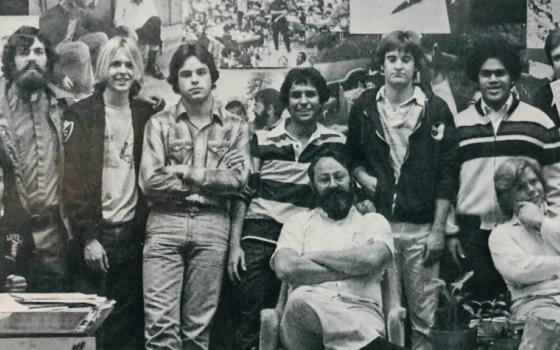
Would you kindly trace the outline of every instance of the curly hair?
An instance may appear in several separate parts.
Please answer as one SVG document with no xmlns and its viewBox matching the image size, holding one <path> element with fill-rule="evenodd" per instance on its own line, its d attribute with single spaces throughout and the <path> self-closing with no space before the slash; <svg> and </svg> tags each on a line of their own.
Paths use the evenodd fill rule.
<svg viewBox="0 0 560 350">
<path fill-rule="evenodd" d="M 29 26 L 20 26 L 9 38 L 3 49 L 2 60 L 2 71 L 8 83 L 11 84 L 17 71 L 15 64 L 16 49 L 21 48 L 27 49 L 31 47 L 36 39 L 44 45 L 47 59 L 46 70 L 47 79 L 52 76 L 54 66 L 58 59 L 58 57 L 49 39 L 40 33 L 37 28 Z"/>
<path fill-rule="evenodd" d="M 304 68 L 294 68 L 289 71 L 281 86 L 280 93 L 280 100 L 286 107 L 289 103 L 289 92 L 293 84 L 308 84 L 313 86 L 316 88 L 319 95 L 319 100 L 322 105 L 327 102 L 330 96 L 330 92 L 326 81 L 322 75 L 317 69 L 310 67 L 306 67 Z"/>
<path fill-rule="evenodd" d="M 481 68 L 487 60 L 493 58 L 499 60 L 505 67 L 513 81 L 517 81 L 521 75 L 523 66 L 519 52 L 516 48 L 503 37 L 499 36 L 490 36 L 482 39 L 470 50 L 471 54 L 467 57 L 466 66 L 466 74 L 471 80 L 478 83 L 479 73 Z"/>
<path fill-rule="evenodd" d="M 193 56 L 199 59 L 204 64 L 208 66 L 213 88 L 215 87 L 215 83 L 219 77 L 219 72 L 216 66 L 213 55 L 199 42 L 191 42 L 180 46 L 175 52 L 172 57 L 169 66 L 169 75 L 166 81 L 171 85 L 174 92 L 179 94 L 180 92 L 178 84 L 179 79 L 178 74 L 185 61 L 190 57 Z"/>
</svg>

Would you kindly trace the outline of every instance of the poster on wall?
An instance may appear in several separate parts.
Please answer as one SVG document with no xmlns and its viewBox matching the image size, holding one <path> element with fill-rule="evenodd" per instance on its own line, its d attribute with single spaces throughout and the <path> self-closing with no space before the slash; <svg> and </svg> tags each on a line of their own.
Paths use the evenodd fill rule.
<svg viewBox="0 0 560 350">
<path fill-rule="evenodd" d="M 0 57 L 2 56 L 3 48 L 9 36 L 18 29 L 21 25 L 27 25 L 31 26 L 38 27 L 39 20 L 39 16 L 2 16 L 0 23 Z M 2 65 L 0 60 L 0 69 Z"/>
<path fill-rule="evenodd" d="M 400 29 L 411 30 L 423 33 L 450 33 L 450 25 L 448 15 L 446 0 L 350 0 L 350 32 L 354 34 L 362 34 L 385 33 Z M 363 9 L 371 9 L 366 11 Z"/>
<path fill-rule="evenodd" d="M 266 1 L 258 0 L 186 0 L 183 4 L 183 41 L 202 40 L 210 48 L 222 68 L 252 68 L 309 66 L 319 62 L 344 45 L 347 40 L 353 40 L 349 35 L 349 0 L 331 0 L 319 1 L 297 0 L 293 1 L 279 0 Z"/>
<path fill-rule="evenodd" d="M 529 66 L 529 73 L 533 76 L 539 78 L 547 78 L 551 76 L 552 70 L 546 57 L 543 50 L 546 38 L 550 30 L 556 27 L 560 21 L 560 2 L 548 0 L 527 0 L 527 43 Z"/>
<path fill-rule="evenodd" d="M 541 49 L 544 47 L 544 43 L 549 31 L 554 28 L 560 20 L 560 2 L 548 0 L 527 0 L 527 48 L 532 49 Z"/>
</svg>

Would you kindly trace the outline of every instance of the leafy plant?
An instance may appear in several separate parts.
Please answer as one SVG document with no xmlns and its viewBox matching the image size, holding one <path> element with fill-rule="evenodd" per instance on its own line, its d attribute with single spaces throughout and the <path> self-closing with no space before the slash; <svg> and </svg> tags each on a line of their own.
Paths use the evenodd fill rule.
<svg viewBox="0 0 560 350">
<path fill-rule="evenodd" d="M 457 281 L 451 283 L 447 283 L 443 280 L 439 279 L 434 279 L 425 287 L 425 291 L 430 291 L 438 288 L 440 293 L 440 298 L 435 320 L 434 328 L 442 330 L 455 330 L 469 328 L 470 316 L 468 312 L 464 308 L 468 297 L 468 293 L 463 291 L 464 284 L 474 275 L 473 271 L 469 271 Z"/>
<path fill-rule="evenodd" d="M 480 302 L 471 300 L 463 305 L 464 310 L 466 310 L 470 316 L 471 320 L 471 326 L 477 326 L 479 339 L 492 342 L 504 338 L 510 339 L 516 336 L 519 329 L 522 323 L 512 321 L 511 319 L 509 294 L 501 294 L 496 299 L 489 301 L 484 301 Z"/>
</svg>

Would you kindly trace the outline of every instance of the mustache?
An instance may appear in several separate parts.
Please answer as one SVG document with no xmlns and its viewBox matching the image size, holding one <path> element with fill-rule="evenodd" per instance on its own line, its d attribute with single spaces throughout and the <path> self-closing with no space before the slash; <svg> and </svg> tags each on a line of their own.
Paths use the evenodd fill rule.
<svg viewBox="0 0 560 350">
<path fill-rule="evenodd" d="M 32 61 L 28 63 L 23 70 L 24 71 L 25 71 L 33 69 L 38 71 L 42 73 L 45 73 L 45 70 L 39 66 L 36 62 Z"/>
</svg>

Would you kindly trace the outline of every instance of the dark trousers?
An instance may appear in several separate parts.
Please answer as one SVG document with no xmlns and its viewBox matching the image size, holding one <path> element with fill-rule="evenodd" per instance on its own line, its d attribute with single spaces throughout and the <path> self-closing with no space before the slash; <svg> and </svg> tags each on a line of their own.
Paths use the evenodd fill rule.
<svg viewBox="0 0 560 350">
<path fill-rule="evenodd" d="M 143 236 L 143 232 L 135 232 L 133 225 L 131 223 L 120 226 L 104 228 L 98 238 L 108 255 L 109 269 L 106 274 L 96 273 L 86 266 L 84 260 L 84 248 L 82 243 L 72 242 L 72 265 L 71 269 L 72 283 L 76 291 L 86 293 L 95 293 L 116 301 L 115 307 L 103 325 L 101 336 L 104 350 L 143 349 L 143 337 L 144 325 L 142 287 L 142 252 L 141 241 L 137 235 Z"/>
<path fill-rule="evenodd" d="M 290 38 L 288 25 L 282 20 L 278 21 L 280 22 L 273 22 L 272 25 L 272 33 L 274 45 L 276 50 L 278 50 L 279 46 L 279 33 L 281 33 L 287 50 L 289 52 L 291 51 L 290 46 Z"/>
<path fill-rule="evenodd" d="M 239 320 L 235 338 L 237 343 L 234 349 L 246 350 L 258 348 L 260 324 L 260 311 L 265 308 L 275 308 L 281 283 L 276 277 L 275 273 L 270 267 L 270 259 L 275 249 L 274 244 L 251 240 L 244 240 L 241 244 L 245 254 L 245 260 L 247 269 L 240 283 L 234 288 L 232 297 L 234 305 L 239 316 Z M 255 234 L 263 230 L 276 236 L 280 232 L 281 225 L 271 220 L 246 220 L 244 226 L 244 234 Z"/>
<path fill-rule="evenodd" d="M 466 285 L 466 287 L 471 294 L 471 298 L 478 301 L 491 300 L 495 299 L 497 296 L 506 292 L 507 288 L 502 277 L 495 267 L 493 263 L 488 245 L 488 238 L 491 231 L 481 229 L 475 224 L 465 223 L 464 218 L 457 218 L 460 229 L 460 240 L 466 256 L 463 268 L 465 272 L 473 269 L 474 275 Z"/>
</svg>

